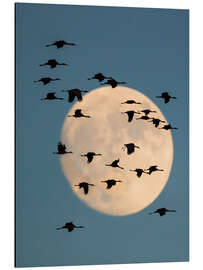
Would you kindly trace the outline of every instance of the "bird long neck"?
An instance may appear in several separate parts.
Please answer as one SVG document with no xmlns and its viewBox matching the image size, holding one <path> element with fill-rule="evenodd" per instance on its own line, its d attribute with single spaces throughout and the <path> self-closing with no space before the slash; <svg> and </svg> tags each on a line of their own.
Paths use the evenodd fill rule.
<svg viewBox="0 0 203 270">
<path fill-rule="evenodd" d="M 176 210 L 167 210 L 167 212 L 176 212 Z"/>
<path fill-rule="evenodd" d="M 63 227 L 60 227 L 55 230 L 60 230 L 65 229 L 64 225 Z"/>
</svg>

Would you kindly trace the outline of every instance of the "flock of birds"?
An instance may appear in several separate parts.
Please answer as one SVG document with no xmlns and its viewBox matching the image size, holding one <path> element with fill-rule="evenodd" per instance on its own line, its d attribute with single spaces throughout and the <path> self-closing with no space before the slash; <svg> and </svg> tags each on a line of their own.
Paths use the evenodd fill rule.
<svg viewBox="0 0 203 270">
<path fill-rule="evenodd" d="M 149 109 L 145 109 L 140 111 L 129 110 L 121 113 L 122 114 L 126 114 L 128 118 L 128 122 L 132 122 L 135 114 L 140 116 L 135 120 L 142 120 L 150 122 L 157 128 L 162 129 L 168 130 L 173 129 L 177 129 L 176 127 L 172 127 L 171 124 L 164 124 L 161 128 L 159 123 L 165 123 L 165 121 L 154 117 L 150 117 L 151 114 L 156 112 Z M 119 85 L 127 83 L 123 81 L 118 81 L 111 77 L 106 76 L 101 73 L 98 73 L 87 80 L 97 80 L 102 85 L 109 85 L 113 88 L 115 88 Z M 68 102 L 73 102 L 75 98 L 80 102 L 83 100 L 82 93 L 86 93 L 89 91 L 76 88 L 75 89 L 65 90 L 60 91 L 68 93 Z M 163 169 L 159 169 L 157 165 L 153 165 L 146 169 L 137 168 L 129 170 L 136 173 L 139 178 L 141 177 L 143 173 L 150 175 L 156 171 L 163 171 Z M 59 40 L 45 46 L 47 47 L 54 46 L 58 49 L 62 48 L 65 46 L 76 46 L 76 44 L 74 43 L 67 42 L 63 40 Z M 55 59 L 50 59 L 39 66 L 49 66 L 52 70 L 58 66 L 69 66 L 65 63 L 60 63 Z M 57 148 L 57 152 L 53 152 L 58 155 L 70 154 L 74 153 L 71 151 L 67 151 L 66 145 L 59 141 Z M 93 187 L 96 185 L 86 182 L 81 182 L 76 185 L 79 189 L 83 189 L 84 194 L 87 195 L 89 191 L 89 187 Z M 89 152 L 85 154 L 81 154 L 81 157 L 87 158 L 87 164 L 91 163 L 96 156 L 100 156 L 103 154 L 93 152 Z M 123 146 L 123 151 L 127 150 L 128 155 L 132 154 L 135 150 L 135 148 L 139 149 L 141 148 L 133 143 L 128 143 Z M 66 229 L 70 232 L 77 228 L 84 228 L 84 226 L 77 226 L 72 222 L 68 222 L 63 226 L 56 230 Z M 42 82 L 43 85 L 47 85 L 53 81 L 57 81 L 61 79 L 58 78 L 43 77 L 33 82 Z M 82 118 L 80 117 L 91 118 L 91 116 L 84 114 L 81 109 L 76 109 L 73 115 L 69 115 L 66 117 Z M 106 185 L 106 189 L 110 189 L 118 183 L 123 181 L 112 179 L 102 180 Z M 56 92 L 49 92 L 42 100 L 64 100 L 64 98 L 56 96 Z M 165 104 L 169 103 L 171 99 L 177 99 L 173 96 L 170 96 L 168 92 L 163 92 L 161 95 L 156 97 L 163 99 Z M 164 208 L 160 208 L 155 211 L 149 214 L 158 214 L 162 216 L 166 214 L 166 212 L 176 212 L 176 210 L 171 210 Z M 119 165 L 119 158 L 109 164 L 105 164 L 105 166 L 110 166 L 114 168 L 118 168 L 124 171 L 124 168 Z M 120 104 L 142 104 L 134 100 L 126 100 Z"/>
</svg>

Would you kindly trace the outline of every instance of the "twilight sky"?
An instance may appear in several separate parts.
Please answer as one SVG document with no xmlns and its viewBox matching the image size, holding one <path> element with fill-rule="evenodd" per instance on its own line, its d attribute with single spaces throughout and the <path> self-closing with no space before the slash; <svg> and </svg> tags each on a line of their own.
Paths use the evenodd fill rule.
<svg viewBox="0 0 203 270">
<path fill-rule="evenodd" d="M 41 266 L 149 262 L 160 261 L 183 261 L 188 260 L 188 114 L 188 76 L 188 28 L 189 14 L 187 10 L 180 10 L 75 6 L 35 4 L 16 4 L 16 266 Z M 128 87 L 136 89 L 151 99 L 160 109 L 168 121 L 179 129 L 172 133 L 174 146 L 174 160 L 169 181 L 160 196 L 148 207 L 136 214 L 122 217 L 115 217 L 103 214 L 90 208 L 78 199 L 73 192 L 62 171 L 59 158 L 53 155 L 60 137 L 65 115 L 73 104 L 63 101 L 43 102 L 39 100 L 49 91 L 56 91 L 59 96 L 65 96 L 59 90 L 77 88 L 92 90 L 100 86 L 96 81 L 88 81 L 89 76 L 101 72 L 122 81 L 128 82 Z M 79 45 L 58 50 L 54 47 L 46 48 L 46 44 L 61 38 Z M 71 232 L 56 231 L 56 227 L 63 225 L 66 221 L 73 221 L 78 225 L 84 225 L 85 229 Z M 70 67 L 58 67 L 54 70 L 38 65 L 52 58 L 69 63 Z M 177 209 L 177 213 L 161 217 L 147 215 L 153 210 L 161 207 Z M 162 90 L 166 90 L 179 98 L 166 105 L 160 100 L 155 98 Z M 46 76 L 62 78 L 45 87 L 32 81 Z"/>
</svg>

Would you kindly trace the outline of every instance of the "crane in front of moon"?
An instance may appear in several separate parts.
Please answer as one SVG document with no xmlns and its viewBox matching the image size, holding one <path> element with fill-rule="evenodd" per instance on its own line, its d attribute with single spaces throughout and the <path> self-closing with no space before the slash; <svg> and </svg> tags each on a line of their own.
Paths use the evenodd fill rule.
<svg viewBox="0 0 203 270">
<path fill-rule="evenodd" d="M 41 100 L 63 100 L 63 98 L 56 97 L 55 94 L 57 92 L 51 92 L 47 93 L 47 94 L 45 98 L 41 98 Z"/>
<path fill-rule="evenodd" d="M 81 182 L 77 185 L 74 186 L 79 186 L 80 189 L 83 188 L 84 194 L 87 195 L 89 190 L 89 186 L 94 186 L 96 185 L 85 182 Z"/>
<path fill-rule="evenodd" d="M 143 103 L 137 102 L 134 100 L 126 100 L 125 102 L 121 102 L 121 104 L 141 104 Z"/>
<path fill-rule="evenodd" d="M 114 168 L 118 168 L 123 169 L 125 168 L 119 166 L 118 164 L 120 160 L 118 159 L 116 160 L 115 160 L 110 164 L 105 164 L 105 166 L 110 166 Z"/>
<path fill-rule="evenodd" d="M 137 120 L 150 120 L 151 119 L 148 115 L 144 115 L 138 118 L 135 119 Z"/>
<path fill-rule="evenodd" d="M 158 129 L 172 130 L 172 129 L 176 130 L 179 128 L 173 127 L 169 124 L 165 125 L 161 128 Z"/>
<path fill-rule="evenodd" d="M 87 163 L 91 163 L 93 160 L 94 156 L 100 156 L 103 154 L 93 152 L 89 152 L 86 154 L 81 155 L 81 157 L 87 157 Z"/>
<path fill-rule="evenodd" d="M 123 182 L 119 180 L 109 179 L 110 180 L 105 180 L 100 182 L 105 182 L 107 185 L 106 189 L 111 189 L 112 187 L 112 186 L 116 185 L 117 182 Z"/>
<path fill-rule="evenodd" d="M 159 124 L 161 123 L 165 123 L 165 121 L 163 121 L 157 118 L 151 118 L 152 120 L 148 122 L 152 122 L 155 127 L 158 128 Z"/>
<path fill-rule="evenodd" d="M 98 73 L 93 76 L 94 77 L 88 78 L 88 80 L 92 80 L 95 79 L 99 81 L 100 82 L 101 82 L 106 79 L 110 79 L 113 77 L 107 77 L 102 74 L 102 73 Z"/>
<path fill-rule="evenodd" d="M 80 93 L 86 93 L 89 91 L 85 90 L 81 90 L 76 88 L 75 89 L 67 90 L 62 90 L 62 92 L 67 92 L 69 96 L 68 100 L 69 102 L 73 102 L 75 98 L 76 96 L 78 100 L 80 103 L 82 100 L 82 94 Z"/>
<path fill-rule="evenodd" d="M 145 109 L 140 111 L 143 112 L 146 116 L 150 114 L 148 113 L 156 113 L 156 111 L 153 111 L 149 109 Z"/>
<path fill-rule="evenodd" d="M 33 82 L 42 82 L 44 86 L 45 85 L 46 85 L 53 81 L 61 80 L 58 78 L 53 79 L 49 77 L 42 77 L 42 78 L 36 81 Z"/>
<path fill-rule="evenodd" d="M 53 154 L 63 155 L 66 154 L 73 153 L 70 151 L 66 151 L 66 145 L 61 143 L 60 141 L 57 146 L 57 152 L 53 152 Z"/>
<path fill-rule="evenodd" d="M 165 171 L 162 169 L 158 169 L 158 165 L 155 165 L 151 166 L 147 169 L 144 171 L 148 173 L 147 174 L 151 175 L 153 173 L 151 172 L 160 171 Z"/>
<path fill-rule="evenodd" d="M 83 114 L 81 109 L 76 109 L 74 115 L 69 115 L 66 117 L 72 117 L 79 118 L 83 117 L 87 118 L 91 118 L 91 116 L 85 115 Z"/>
<path fill-rule="evenodd" d="M 130 111 L 120 112 L 123 114 L 127 114 L 128 116 L 128 122 L 131 122 L 133 120 L 134 114 L 140 114 L 140 112 L 135 111 L 131 110 Z"/>
<path fill-rule="evenodd" d="M 72 231 L 76 228 L 84 228 L 84 226 L 77 226 L 72 223 L 74 222 L 68 222 L 66 223 L 65 224 L 65 225 L 61 227 L 57 228 L 57 230 L 67 229 L 70 233 Z"/>
<path fill-rule="evenodd" d="M 55 46 L 59 49 L 60 48 L 64 47 L 65 45 L 72 46 L 76 46 L 76 44 L 74 43 L 67 42 L 63 40 L 58 40 L 60 41 L 56 41 L 48 45 L 46 45 L 46 47 Z"/>
<path fill-rule="evenodd" d="M 112 78 L 110 79 L 109 79 L 104 83 L 100 84 L 103 85 L 111 85 L 112 88 L 114 88 L 118 86 L 120 84 L 128 84 L 125 82 L 121 81 L 119 82 Z"/>
<path fill-rule="evenodd" d="M 144 171 L 146 170 L 139 168 L 136 169 L 132 170 L 133 169 L 128 170 L 131 171 L 136 172 L 138 177 L 140 178 L 144 172 L 146 174 L 148 173 Z"/>
<path fill-rule="evenodd" d="M 46 66 L 46 65 L 50 66 L 50 68 L 54 69 L 52 68 L 56 68 L 57 65 L 63 66 L 67 66 L 67 64 L 65 63 L 60 63 L 54 59 L 51 59 L 49 60 L 43 64 L 40 64 L 40 66 Z"/>
<path fill-rule="evenodd" d="M 148 214 L 150 214 L 150 215 L 158 213 L 160 216 L 164 216 L 166 213 L 167 212 L 176 212 L 176 210 L 169 210 L 165 208 L 160 208 L 155 211 Z"/>
<path fill-rule="evenodd" d="M 135 148 L 140 149 L 140 147 L 135 145 L 134 143 L 127 143 L 129 144 L 124 144 L 124 147 L 122 148 L 124 152 L 126 148 L 127 149 L 127 153 L 128 155 L 132 154 L 135 150 Z"/>
<path fill-rule="evenodd" d="M 164 99 L 164 102 L 165 104 L 169 103 L 170 99 L 177 99 L 177 97 L 171 96 L 167 93 L 169 92 L 162 92 L 161 96 L 156 96 L 156 98 L 160 98 Z"/>
</svg>

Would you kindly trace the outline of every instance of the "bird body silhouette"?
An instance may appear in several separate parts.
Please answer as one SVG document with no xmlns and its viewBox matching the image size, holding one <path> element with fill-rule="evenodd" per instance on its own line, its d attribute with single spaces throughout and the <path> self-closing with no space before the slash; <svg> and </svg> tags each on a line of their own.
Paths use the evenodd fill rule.
<svg viewBox="0 0 203 270">
<path fill-rule="evenodd" d="M 62 142 L 59 142 L 57 148 L 57 152 L 54 152 L 54 154 L 59 154 L 60 155 L 72 153 L 71 151 L 66 151 L 66 145 L 61 143 Z"/>
<path fill-rule="evenodd" d="M 66 117 L 72 117 L 79 118 L 83 117 L 87 118 L 91 118 L 91 116 L 85 115 L 83 114 L 81 109 L 77 109 L 76 108 L 75 113 L 74 115 L 69 115 Z"/>
<path fill-rule="evenodd" d="M 137 102 L 134 100 L 127 100 L 127 101 L 120 103 L 123 104 L 141 104 L 143 103 Z"/>
<path fill-rule="evenodd" d="M 40 99 L 43 100 L 63 100 L 63 98 L 59 98 L 55 96 L 55 92 L 50 92 L 45 96 L 47 97 Z"/>
<path fill-rule="evenodd" d="M 117 167 L 121 169 L 125 169 L 124 168 L 119 166 L 118 164 L 120 160 L 118 159 L 116 160 L 114 160 L 111 164 L 107 164 L 104 166 L 110 166 L 116 168 Z"/>
<path fill-rule="evenodd" d="M 46 66 L 47 65 L 51 67 L 49 68 L 53 68 L 51 69 L 56 68 L 57 65 L 67 66 L 67 64 L 65 63 L 60 63 L 54 59 L 51 59 L 49 60 L 45 63 L 44 64 L 40 64 L 40 66 Z"/>
<path fill-rule="evenodd" d="M 134 114 L 139 114 L 141 113 L 136 111 L 130 110 L 132 111 L 120 112 L 123 114 L 127 114 L 128 116 L 128 122 L 131 122 L 133 120 Z"/>
<path fill-rule="evenodd" d="M 91 163 L 93 160 L 94 156 L 100 156 L 103 154 L 97 154 L 93 152 L 89 152 L 86 154 L 80 155 L 83 157 L 87 157 L 87 163 Z"/>
<path fill-rule="evenodd" d="M 158 128 L 159 124 L 161 123 L 165 123 L 165 121 L 163 121 L 157 118 L 151 118 L 152 120 L 148 122 L 152 122 L 155 127 Z"/>
<path fill-rule="evenodd" d="M 148 115 L 144 115 L 138 118 L 135 119 L 137 120 L 150 120 L 151 119 Z"/>
<path fill-rule="evenodd" d="M 162 169 L 158 169 L 158 166 L 156 165 L 152 165 L 154 166 L 150 166 L 147 170 L 146 168 L 145 173 L 146 171 L 150 176 L 152 172 L 159 171 L 165 171 Z M 147 171 L 148 171 L 149 172 L 147 172 Z"/>
<path fill-rule="evenodd" d="M 150 213 L 149 214 L 151 215 L 157 213 L 161 216 L 165 215 L 167 211 L 168 212 L 176 212 L 176 210 L 169 210 L 165 208 L 160 208 L 155 211 Z"/>
<path fill-rule="evenodd" d="M 111 85 L 112 88 L 114 88 L 118 86 L 118 84 L 125 84 L 127 83 L 122 81 L 120 82 L 116 81 L 115 79 L 111 78 L 112 79 L 108 79 L 106 82 L 101 84 L 102 85 Z"/>
<path fill-rule="evenodd" d="M 108 180 L 102 181 L 100 182 L 105 182 L 107 185 L 106 189 L 111 189 L 112 187 L 112 186 L 116 185 L 117 182 L 123 182 L 119 180 L 110 179 Z"/>
<path fill-rule="evenodd" d="M 49 77 L 44 77 L 36 81 L 33 82 L 41 82 L 44 84 L 42 85 L 47 85 L 48 84 L 52 81 L 54 81 L 61 80 L 59 78 L 53 79 Z"/>
<path fill-rule="evenodd" d="M 172 129 L 179 129 L 175 127 L 173 127 L 169 124 L 166 124 L 168 125 L 165 125 L 161 128 L 158 129 L 162 129 L 169 130 Z"/>
<path fill-rule="evenodd" d="M 148 113 L 156 113 L 156 111 L 153 111 L 149 109 L 145 109 L 145 110 L 140 111 L 143 112 L 146 116 L 150 114 Z"/>
<path fill-rule="evenodd" d="M 168 92 L 162 92 L 161 96 L 156 96 L 156 98 L 160 98 L 164 99 L 164 103 L 166 104 L 169 103 L 170 99 L 176 99 L 178 98 L 169 95 Z"/>
<path fill-rule="evenodd" d="M 105 79 L 111 79 L 111 77 L 107 77 L 105 76 L 101 73 L 98 73 L 96 74 L 92 77 L 87 79 L 90 80 L 95 79 L 99 81 L 100 82 L 101 82 Z"/>
<path fill-rule="evenodd" d="M 140 149 L 140 147 L 135 145 L 134 143 L 127 143 L 129 144 L 124 144 L 124 147 L 122 148 L 124 152 L 125 148 L 127 148 L 127 153 L 128 155 L 132 154 L 135 150 L 135 148 Z"/>
<path fill-rule="evenodd" d="M 67 229 L 70 233 L 72 231 L 76 228 L 84 228 L 84 226 L 77 226 L 72 223 L 74 222 L 66 222 L 68 223 L 64 223 L 66 224 L 62 227 L 57 228 L 57 230 Z"/>
<path fill-rule="evenodd" d="M 78 100 L 80 103 L 82 100 L 82 94 L 80 94 L 84 92 L 85 93 L 89 92 L 86 90 L 82 90 L 75 88 L 76 89 L 66 90 L 62 90 L 62 92 L 67 92 L 69 95 L 68 101 L 71 102 L 73 102 L 75 98 L 76 96 Z"/>
<path fill-rule="evenodd" d="M 79 186 L 80 189 L 83 188 L 85 196 L 87 193 L 88 195 L 89 187 L 90 186 L 94 186 L 94 184 L 90 184 L 86 182 L 82 182 L 77 185 L 74 186 Z"/>
<path fill-rule="evenodd" d="M 143 173 L 148 173 L 146 172 L 142 169 L 140 168 L 138 168 L 134 170 L 129 170 L 135 172 L 136 172 L 138 177 L 140 178 L 141 177 Z"/>
<path fill-rule="evenodd" d="M 70 43 L 63 40 L 58 40 L 60 41 L 56 41 L 51 44 L 47 45 L 46 46 L 46 47 L 55 46 L 59 49 L 60 48 L 64 47 L 65 45 L 72 46 L 76 46 L 76 44 L 74 43 Z"/>
</svg>

